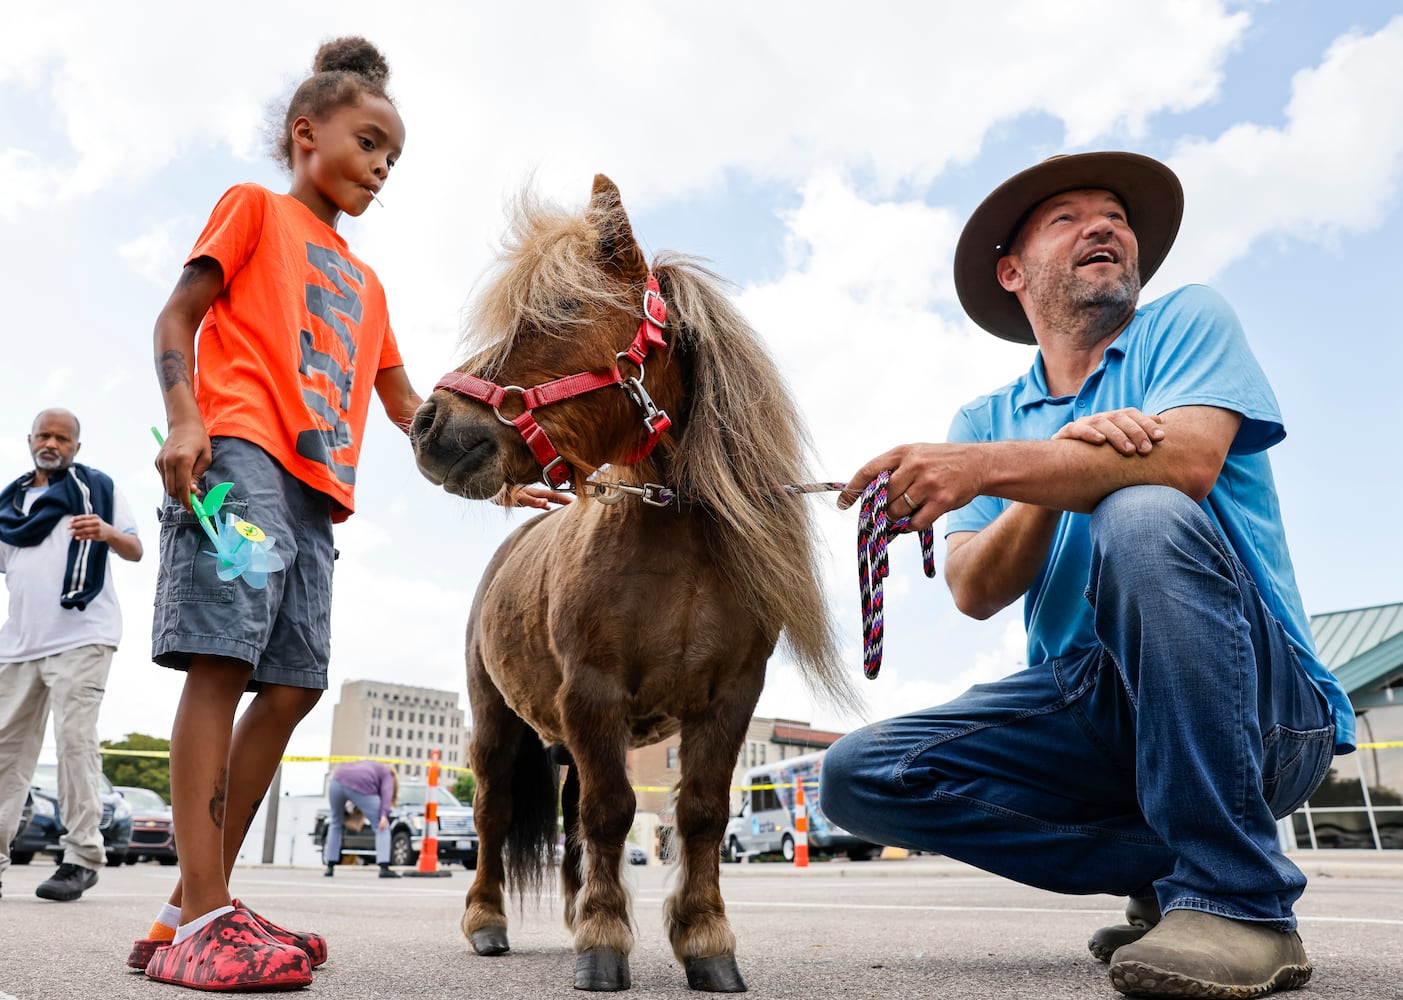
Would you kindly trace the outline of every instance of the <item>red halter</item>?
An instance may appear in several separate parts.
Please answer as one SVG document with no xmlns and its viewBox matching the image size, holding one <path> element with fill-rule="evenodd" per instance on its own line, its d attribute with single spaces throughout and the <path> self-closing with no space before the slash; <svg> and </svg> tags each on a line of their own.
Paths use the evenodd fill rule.
<svg viewBox="0 0 1403 1000">
<path fill-rule="evenodd" d="M 533 411 L 608 386 L 620 386 L 643 412 L 643 424 L 648 436 L 624 458 L 625 464 L 633 464 L 648 456 L 671 424 L 668 414 L 657 407 L 643 386 L 644 362 L 651 349 L 667 347 L 663 332 L 668 311 L 656 277 L 649 273 L 643 303 L 642 320 L 630 348 L 616 355 L 616 362 L 626 358 L 638 367 L 638 376 L 624 379 L 616 363 L 608 371 L 579 373 L 545 382 L 528 389 L 517 386 L 502 386 L 479 377 L 455 371 L 444 375 L 433 388 L 448 390 L 490 406 L 499 421 L 517 428 L 542 467 L 542 480 L 552 487 L 560 488 L 572 480 L 572 471 L 533 416 Z M 499 408 L 509 393 L 519 393 L 524 412 L 514 418 L 503 417 Z"/>
</svg>

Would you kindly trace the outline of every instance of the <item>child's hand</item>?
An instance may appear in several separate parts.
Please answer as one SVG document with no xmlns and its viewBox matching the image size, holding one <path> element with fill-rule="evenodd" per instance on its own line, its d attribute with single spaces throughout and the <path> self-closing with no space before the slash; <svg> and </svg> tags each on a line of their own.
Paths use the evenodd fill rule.
<svg viewBox="0 0 1403 1000">
<path fill-rule="evenodd" d="M 199 479 L 211 463 L 211 448 L 209 438 L 202 424 L 192 426 L 173 425 L 155 461 L 167 494 L 177 500 L 187 511 L 194 513 L 189 494 L 199 491 Z"/>
<path fill-rule="evenodd" d="M 551 503 L 563 505 L 574 502 L 573 496 L 544 487 L 506 484 L 491 501 L 506 508 L 510 506 L 548 510 Z"/>
</svg>

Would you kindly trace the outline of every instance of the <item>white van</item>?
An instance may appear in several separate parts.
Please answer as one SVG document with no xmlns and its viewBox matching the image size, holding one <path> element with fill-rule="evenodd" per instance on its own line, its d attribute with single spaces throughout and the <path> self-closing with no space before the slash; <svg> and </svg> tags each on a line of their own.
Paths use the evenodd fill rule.
<svg viewBox="0 0 1403 1000">
<path fill-rule="evenodd" d="M 825 750 L 750 768 L 746 773 L 740 810 L 728 823 L 722 845 L 726 861 L 740 861 L 744 856 L 778 852 L 787 861 L 793 861 L 796 841 L 794 823 L 795 781 L 802 780 L 807 810 L 808 841 L 810 853 L 825 854 L 844 853 L 853 860 L 867 861 L 881 853 L 881 846 L 860 839 L 828 820 L 822 810 L 819 798 L 819 779 Z"/>
</svg>

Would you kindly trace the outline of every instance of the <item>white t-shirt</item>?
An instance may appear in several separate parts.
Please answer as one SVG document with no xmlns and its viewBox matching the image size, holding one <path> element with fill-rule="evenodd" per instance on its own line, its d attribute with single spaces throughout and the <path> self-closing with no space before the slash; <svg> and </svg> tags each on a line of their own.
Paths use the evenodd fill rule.
<svg viewBox="0 0 1403 1000">
<path fill-rule="evenodd" d="M 64 515 L 41 544 L 21 548 L 0 541 L 0 573 L 4 574 L 9 593 L 8 617 L 0 631 L 0 663 L 25 662 L 91 644 L 118 645 L 122 634 L 121 614 L 110 571 L 110 557 L 107 578 L 99 594 L 82 610 L 63 608 L 60 603 L 70 542 L 72 515 Z M 137 534 L 137 525 L 125 497 L 114 487 L 113 525 L 122 533 Z M 25 513 L 46 488 L 28 490 L 24 502 Z"/>
</svg>

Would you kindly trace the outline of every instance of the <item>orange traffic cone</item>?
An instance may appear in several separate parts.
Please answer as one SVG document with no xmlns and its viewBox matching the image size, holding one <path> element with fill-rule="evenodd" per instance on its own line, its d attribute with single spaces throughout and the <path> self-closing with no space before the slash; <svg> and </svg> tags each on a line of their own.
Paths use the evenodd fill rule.
<svg viewBox="0 0 1403 1000">
<path fill-rule="evenodd" d="M 796 791 L 795 806 L 795 833 L 794 856 L 793 862 L 795 867 L 807 867 L 809 863 L 807 806 L 806 805 L 802 778 L 796 775 L 795 786 Z"/>
<path fill-rule="evenodd" d="M 428 771 L 428 786 L 426 798 L 424 818 L 425 826 L 416 870 L 405 874 L 415 877 L 449 877 L 451 872 L 438 869 L 438 841 L 437 796 L 440 750 L 431 750 Z"/>
</svg>

